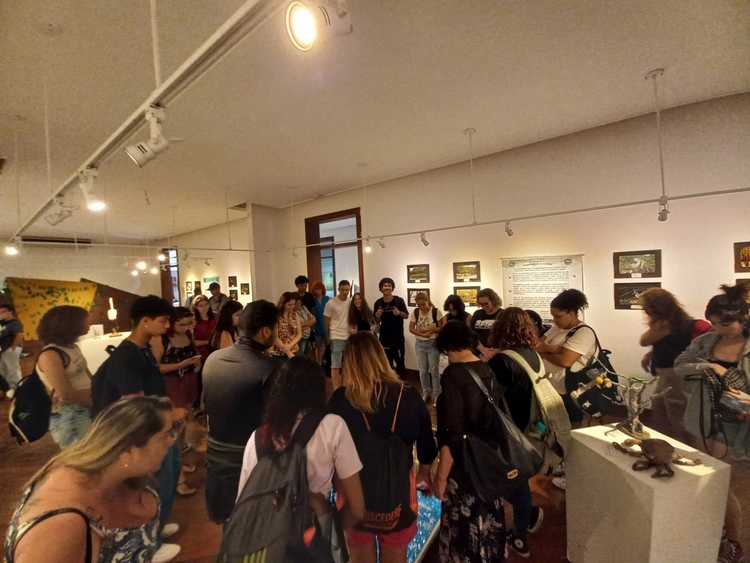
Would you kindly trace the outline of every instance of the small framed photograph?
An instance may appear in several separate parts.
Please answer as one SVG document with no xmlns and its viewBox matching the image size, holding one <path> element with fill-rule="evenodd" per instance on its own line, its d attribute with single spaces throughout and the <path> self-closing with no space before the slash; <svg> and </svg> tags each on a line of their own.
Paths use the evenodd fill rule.
<svg viewBox="0 0 750 563">
<path fill-rule="evenodd" d="M 237 289 L 230 289 L 229 292 L 229 298 L 232 300 L 238 300 L 238 293 Z"/>
<path fill-rule="evenodd" d="M 615 309 L 633 309 L 638 310 L 642 309 L 638 303 L 639 296 L 647 289 L 652 288 L 661 288 L 661 282 L 645 282 L 643 283 L 614 283 L 614 293 Z"/>
<path fill-rule="evenodd" d="M 417 265 L 407 265 L 407 284 L 425 283 L 425 284 L 430 282 L 430 269 L 429 264 L 421 264 Z"/>
<path fill-rule="evenodd" d="M 408 288 L 408 303 L 407 303 L 409 307 L 417 307 L 416 298 L 417 294 L 421 293 L 425 293 L 429 301 L 430 297 L 430 292 L 429 288 Z"/>
<path fill-rule="evenodd" d="M 476 261 L 472 261 L 470 262 L 461 262 L 453 263 L 453 275 L 455 283 L 466 282 L 481 282 L 480 262 Z"/>
<path fill-rule="evenodd" d="M 248 283 L 241 283 L 240 286 L 240 291 L 241 295 L 249 295 L 250 293 L 250 284 Z"/>
<path fill-rule="evenodd" d="M 736 279 L 735 281 L 736 285 L 738 285 L 742 284 L 747 286 L 748 292 L 746 299 L 747 302 L 750 306 L 750 278 L 745 278 L 747 279 Z"/>
<path fill-rule="evenodd" d="M 188 292 L 192 292 L 193 290 L 193 284 L 191 281 L 187 281 L 186 284 L 186 291 Z"/>
<path fill-rule="evenodd" d="M 614 278 L 659 278 L 662 274 L 662 269 L 661 250 L 643 250 L 641 251 L 617 252 L 613 254 Z"/>
<path fill-rule="evenodd" d="M 736 272 L 750 272 L 750 242 L 742 242 L 738 243 L 734 243 L 734 255 L 735 259 L 734 270 Z"/>
<path fill-rule="evenodd" d="M 193 282 L 194 291 L 194 295 L 197 296 L 201 294 L 202 294 L 201 283 L 201 282 L 197 280 Z"/>
<path fill-rule="evenodd" d="M 237 286 L 237 276 L 228 276 L 228 287 L 231 288 L 236 288 Z"/>
<path fill-rule="evenodd" d="M 467 306 L 471 306 L 475 307 L 478 305 L 477 300 L 477 295 L 481 288 L 480 286 L 462 286 L 460 287 L 454 286 L 454 294 L 459 296 L 463 302 Z"/>
</svg>

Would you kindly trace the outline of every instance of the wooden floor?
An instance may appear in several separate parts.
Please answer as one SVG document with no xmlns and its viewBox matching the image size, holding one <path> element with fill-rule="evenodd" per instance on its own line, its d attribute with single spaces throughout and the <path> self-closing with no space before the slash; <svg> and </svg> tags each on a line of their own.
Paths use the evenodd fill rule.
<svg viewBox="0 0 750 563">
<path fill-rule="evenodd" d="M 205 440 L 205 429 L 200 423 L 192 422 L 188 429 L 188 442 L 196 444 L 197 448 L 187 453 L 183 459 L 196 465 L 197 471 L 189 476 L 188 483 L 198 491 L 191 497 L 177 497 L 170 521 L 180 524 L 181 531 L 170 540 L 181 545 L 182 551 L 175 561 L 186 563 L 212 563 L 219 547 L 221 535 L 221 527 L 209 521 L 206 513 L 204 496 L 205 472 L 201 450 Z M 3 538 L 16 503 L 20 498 L 23 485 L 43 463 L 59 450 L 49 435 L 34 444 L 20 446 L 11 440 L 7 431 L 1 431 L 0 436 L 0 463 L 3 485 L 0 491 L 0 532 Z M 565 493 L 555 488 L 547 477 L 537 477 L 532 480 L 533 503 L 544 508 L 544 522 L 540 531 L 530 537 L 532 554 L 530 558 L 524 560 L 511 552 L 510 558 L 512 562 L 528 561 L 532 563 L 566 563 L 566 534 Z M 733 463 L 733 489 L 739 494 L 747 522 L 750 517 L 750 463 Z M 436 541 L 423 561 L 427 563 L 439 563 Z M 0 420 L 7 421 L 9 400 L 0 401 Z M 22 360 L 22 367 L 25 374 L 30 372 L 33 366 L 33 356 Z M 750 526 L 745 526 L 743 542 L 747 550 L 750 546 Z M 512 512 L 507 508 L 507 522 L 512 522 Z"/>
</svg>

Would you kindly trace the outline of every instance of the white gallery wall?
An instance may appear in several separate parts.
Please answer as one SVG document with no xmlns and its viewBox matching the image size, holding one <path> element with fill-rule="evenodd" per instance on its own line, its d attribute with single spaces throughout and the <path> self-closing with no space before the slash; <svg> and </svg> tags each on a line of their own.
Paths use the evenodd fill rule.
<svg viewBox="0 0 750 563">
<path fill-rule="evenodd" d="M 733 273 L 733 242 L 750 241 L 750 192 L 671 201 L 669 221 L 658 223 L 656 203 L 512 222 L 515 237 L 506 237 L 503 223 L 428 233 L 429 247 L 422 246 L 418 235 L 388 237 L 400 233 L 472 224 L 470 163 L 463 163 L 368 186 L 366 207 L 359 189 L 295 206 L 293 223 L 289 212 L 253 206 L 251 216 L 253 234 L 264 233 L 254 239 L 257 297 L 275 301 L 280 293 L 293 288 L 293 277 L 307 271 L 304 251 L 296 258 L 288 251 L 264 253 L 260 270 L 259 251 L 305 245 L 304 218 L 362 206 L 363 236 L 385 236 L 385 250 L 373 242 L 372 254 L 364 254 L 364 294 L 371 304 L 378 298 L 377 281 L 387 275 L 396 281 L 396 293 L 406 298 L 406 264 L 430 263 L 432 301 L 438 306 L 453 291 L 452 262 L 480 260 L 483 286 L 502 292 L 501 258 L 569 254 L 584 254 L 584 290 L 591 304 L 585 319 L 596 329 L 604 347 L 612 349 L 615 368 L 627 373 L 640 373 L 639 361 L 644 352 L 636 342 L 645 329 L 642 311 L 614 310 L 613 284 L 614 280 L 612 253 L 620 251 L 662 249 L 662 279 L 662 287 L 676 293 L 691 314 L 701 318 L 707 300 L 718 291 L 718 286 L 744 276 Z M 657 139 L 653 116 L 645 116 L 477 159 L 473 162 L 476 222 L 511 219 L 658 198 L 661 194 Z M 750 95 L 744 94 L 678 108 L 662 113 L 666 189 L 669 197 L 750 188 Z M 407 367 L 416 368 L 412 337 L 407 332 Z M 475 151 L 481 152 L 481 123 L 475 125 Z M 376 174 L 377 163 L 371 164 L 369 173 Z"/>
</svg>

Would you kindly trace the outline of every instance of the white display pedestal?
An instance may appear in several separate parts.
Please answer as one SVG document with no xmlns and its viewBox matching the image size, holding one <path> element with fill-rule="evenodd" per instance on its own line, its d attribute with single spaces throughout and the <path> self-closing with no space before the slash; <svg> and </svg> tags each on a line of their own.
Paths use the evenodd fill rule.
<svg viewBox="0 0 750 563">
<path fill-rule="evenodd" d="M 130 335 L 130 332 L 124 332 L 115 338 L 109 335 L 105 335 L 78 341 L 77 343 L 86 361 L 89 370 L 93 375 L 100 366 L 109 356 L 106 350 L 107 346 L 112 345 L 116 347 L 125 339 Z"/>
<path fill-rule="evenodd" d="M 716 561 L 722 529 L 730 476 L 730 466 L 650 429 L 651 437 L 668 440 L 680 454 L 692 459 L 700 458 L 704 465 L 692 466 L 671 465 L 676 474 L 671 478 L 652 478 L 653 469 L 637 472 L 632 470 L 632 464 L 639 459 L 617 451 L 612 445 L 613 441 L 621 442 L 630 437 L 619 431 L 604 435 L 611 427 L 601 425 L 572 432 L 572 440 L 566 460 L 567 552 L 570 563 L 703 563 Z"/>
</svg>

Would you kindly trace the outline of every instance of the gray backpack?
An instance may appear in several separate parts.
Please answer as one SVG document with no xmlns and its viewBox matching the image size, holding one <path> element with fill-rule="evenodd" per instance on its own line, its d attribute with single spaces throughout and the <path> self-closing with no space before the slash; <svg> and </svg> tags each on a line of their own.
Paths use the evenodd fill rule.
<svg viewBox="0 0 750 563">
<path fill-rule="evenodd" d="M 564 456 L 571 439 L 571 429 L 570 420 L 561 396 L 554 388 L 548 378 L 544 378 L 545 368 L 541 357 L 539 357 L 540 368 L 538 372 L 533 370 L 523 357 L 513 350 L 505 350 L 500 353 L 509 357 L 524 369 L 530 379 L 533 389 L 530 421 L 528 427 L 522 430 L 526 436 L 542 455 L 544 462 L 541 473 L 546 474 L 549 469 L 559 465 Z"/>
<path fill-rule="evenodd" d="M 221 546 L 216 563 L 266 563 L 311 562 L 333 563 L 330 541 L 325 539 L 309 501 L 309 490 L 306 465 L 307 461 L 305 448 L 326 413 L 308 412 L 299 424 L 289 444 L 284 450 L 276 451 L 262 444 L 263 427 L 258 428 L 255 435 L 258 462 L 241 492 L 230 517 L 224 526 Z"/>
</svg>

